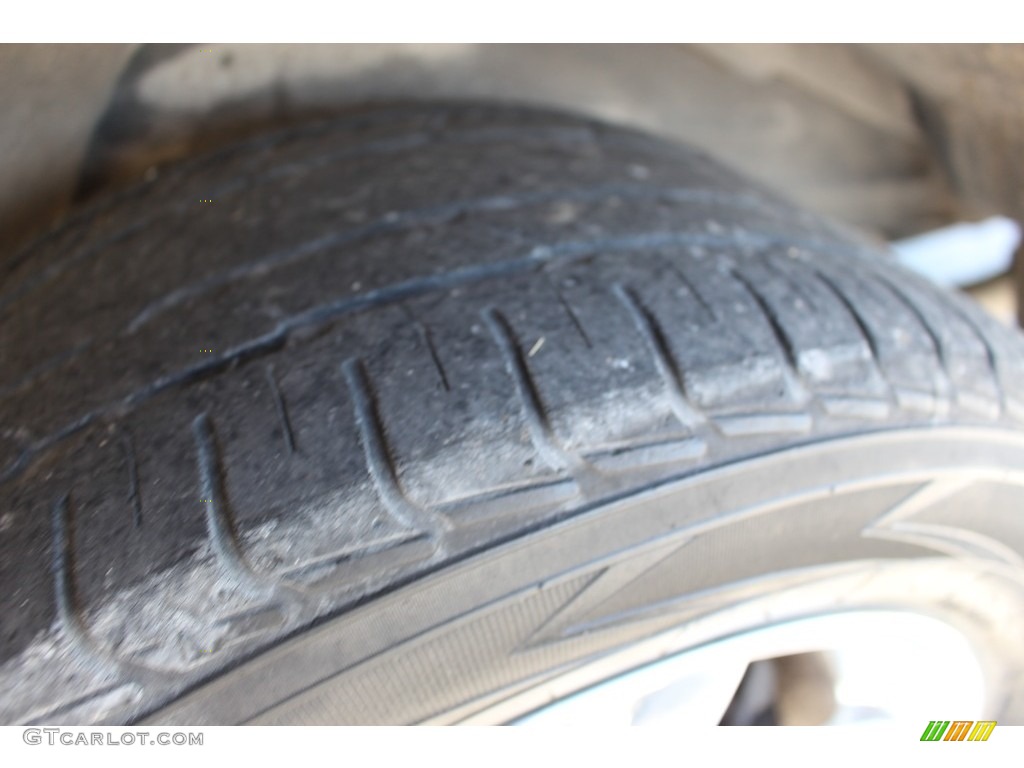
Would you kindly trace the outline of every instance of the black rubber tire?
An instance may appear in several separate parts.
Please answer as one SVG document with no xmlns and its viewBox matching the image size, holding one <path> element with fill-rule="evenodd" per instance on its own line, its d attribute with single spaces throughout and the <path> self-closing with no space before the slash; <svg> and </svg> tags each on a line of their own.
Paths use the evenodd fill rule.
<svg viewBox="0 0 1024 768">
<path fill-rule="evenodd" d="M 821 450 L 858 435 L 895 432 L 929 445 L 928 431 L 975 451 L 985 467 L 1005 467 L 1024 412 L 1024 343 L 970 303 L 899 269 L 866 240 L 794 208 L 689 149 L 572 116 L 494 106 L 409 104 L 376 108 L 254 141 L 177 167 L 84 211 L 4 264 L 0 292 L 0 616 L 0 719 L 4 722 L 124 722 L 153 714 L 193 689 L 183 719 L 237 722 L 257 716 L 230 703 L 274 694 L 228 696 L 202 684 L 245 679 L 245 662 L 284 640 L 383 611 L 330 658 L 349 665 L 401 646 L 423 616 L 383 619 L 406 590 L 426 589 L 468 557 L 493 563 L 510 545 L 532 547 L 558 523 L 592 516 L 682 478 L 714 478 L 713 468 L 787 450 Z M 732 557 L 756 570 L 712 570 L 700 585 L 671 582 L 676 597 L 788 570 L 848 561 L 935 556 L 935 547 L 870 537 L 832 521 L 819 535 L 796 536 L 763 560 L 757 531 L 733 540 Z M 380 699 L 369 720 L 418 721 L 539 671 L 507 662 L 508 675 L 473 678 L 403 666 L 400 651 L 390 673 L 417 707 Z M 986 512 L 942 524 L 968 528 L 1024 556 L 1017 485 L 989 482 Z M 273 658 L 307 688 L 339 671 L 286 643 Z M 427 612 L 446 626 L 483 605 L 486 590 L 465 582 Z M 577 593 L 594 572 L 544 592 L 543 620 Z M 699 518 L 722 519 L 738 507 L 709 496 Z M 909 479 L 878 497 L 876 515 L 914 489 Z M 946 556 L 992 560 L 994 550 L 947 546 Z M 952 448 L 927 469 L 972 461 Z M 855 519 L 863 505 L 841 505 L 835 521 Z M 512 635 L 507 621 L 476 640 Z M 571 654 L 546 657 L 539 667 L 568 663 Z M 444 707 L 423 690 L 448 690 Z"/>
</svg>

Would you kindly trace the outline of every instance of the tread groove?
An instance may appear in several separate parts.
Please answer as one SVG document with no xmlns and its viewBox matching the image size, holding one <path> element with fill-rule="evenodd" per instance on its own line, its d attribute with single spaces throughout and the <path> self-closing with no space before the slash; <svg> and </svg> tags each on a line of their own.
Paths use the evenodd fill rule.
<svg viewBox="0 0 1024 768">
<path fill-rule="evenodd" d="M 799 363 L 798 358 L 798 352 L 795 348 L 789 336 L 781 325 L 777 315 L 762 293 L 743 275 L 738 271 L 730 269 L 728 274 L 740 284 L 755 303 L 767 322 L 788 367 L 794 371 L 798 370 Z"/>
<path fill-rule="evenodd" d="M 981 343 L 985 352 L 986 362 L 998 398 L 999 414 L 1007 413 L 1008 409 L 1006 393 L 999 372 L 998 356 L 991 342 L 973 318 L 954 302 L 950 302 L 946 305 L 956 316 L 962 320 Z"/>
<path fill-rule="evenodd" d="M 388 510 L 401 524 L 413 530 L 423 531 L 431 537 L 440 552 L 443 545 L 443 534 L 451 529 L 451 522 L 442 514 L 424 509 L 410 501 L 400 486 L 395 465 L 387 445 L 374 398 L 362 362 L 357 358 L 348 358 L 341 366 L 350 396 L 368 470 L 378 494 Z"/>
<path fill-rule="evenodd" d="M 213 430 L 212 421 L 205 412 L 193 419 L 192 428 L 196 449 L 200 494 L 209 501 L 203 502 L 208 540 L 217 560 L 229 575 L 246 586 L 255 587 L 263 592 L 269 585 L 266 579 L 255 572 L 246 561 L 240 549 L 237 534 L 229 512 L 219 447 Z"/>
<path fill-rule="evenodd" d="M 52 546 L 51 571 L 53 579 L 57 621 L 61 632 L 69 641 L 74 651 L 122 680 L 130 679 L 139 684 L 166 683 L 165 676 L 156 670 L 114 657 L 94 642 L 78 608 L 74 572 L 73 542 L 74 524 L 70 495 L 67 491 L 55 501 L 52 510 Z"/>
<path fill-rule="evenodd" d="M 785 365 L 785 379 L 791 395 L 800 401 L 806 401 L 811 398 L 800 378 L 799 353 L 789 335 L 782 326 L 777 314 L 762 293 L 754 284 L 737 270 L 729 270 L 728 274 L 738 282 L 755 303 L 764 317 L 783 356 Z"/>
<path fill-rule="evenodd" d="M 638 332 L 644 340 L 652 357 L 659 375 L 666 387 L 672 411 L 681 424 L 692 431 L 705 424 L 706 420 L 700 412 L 691 405 L 685 393 L 681 374 L 672 360 L 663 333 L 651 315 L 642 305 L 632 290 L 621 283 L 617 283 L 613 286 L 612 291 L 628 311 Z"/>
<path fill-rule="evenodd" d="M 496 308 L 488 307 L 481 313 L 501 353 L 507 372 L 513 380 L 533 445 L 538 454 L 552 469 L 559 470 L 571 469 L 582 465 L 582 460 L 571 455 L 561 447 L 555 435 L 520 348 L 516 342 L 513 332 L 508 322 Z"/>
<path fill-rule="evenodd" d="M 53 578 L 58 620 L 63 631 L 76 646 L 87 647 L 91 645 L 87 639 L 87 635 L 76 608 L 71 537 L 72 533 L 72 519 L 69 493 L 65 493 L 54 503 L 52 511 L 52 553 L 51 570 Z"/>
<path fill-rule="evenodd" d="M 881 359 L 877 340 L 863 316 L 843 290 L 838 286 L 833 278 L 819 270 L 814 270 L 814 275 L 841 304 L 846 309 L 847 313 L 856 325 L 869 350 L 875 365 L 880 366 Z"/>
<path fill-rule="evenodd" d="M 937 370 L 938 378 L 937 394 L 941 397 L 952 398 L 956 389 L 953 383 L 948 362 L 948 352 L 939 335 L 928 321 L 921 309 L 894 280 L 879 273 L 873 273 L 872 276 L 883 290 L 887 291 L 902 305 L 911 313 L 927 336 L 934 350 L 939 366 Z"/>
</svg>

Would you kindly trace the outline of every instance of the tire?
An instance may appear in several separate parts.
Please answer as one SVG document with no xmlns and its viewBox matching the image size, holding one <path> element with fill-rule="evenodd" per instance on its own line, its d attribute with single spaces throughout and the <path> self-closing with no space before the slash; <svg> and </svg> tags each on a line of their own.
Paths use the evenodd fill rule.
<svg viewBox="0 0 1024 768">
<path fill-rule="evenodd" d="M 989 702 L 1001 721 L 1024 721 L 1021 474 L 1024 464 L 1022 340 L 967 302 L 901 270 L 865 238 L 802 211 L 725 170 L 699 152 L 573 116 L 487 105 L 409 104 L 377 107 L 249 142 L 179 166 L 84 210 L 4 264 L 0 293 L 0 547 L 0 720 L 6 723 L 460 722 L 472 719 L 548 675 L 676 626 L 692 627 L 694 643 L 775 618 L 854 606 L 888 606 L 943 615 L 987 647 L 996 685 Z"/>
</svg>

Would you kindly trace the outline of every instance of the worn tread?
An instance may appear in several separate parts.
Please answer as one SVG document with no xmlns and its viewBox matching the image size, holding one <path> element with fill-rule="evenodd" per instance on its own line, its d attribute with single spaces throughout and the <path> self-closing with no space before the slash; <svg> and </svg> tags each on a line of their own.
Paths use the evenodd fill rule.
<svg viewBox="0 0 1024 768">
<path fill-rule="evenodd" d="M 649 484 L 767 450 L 859 431 L 953 423 L 1018 426 L 1023 417 L 1022 340 L 956 299 L 885 262 L 886 256 L 748 185 L 690 150 L 570 117 L 503 108 L 448 105 L 389 108 L 261 139 L 187 164 L 137 191 L 91 207 L 0 266 L 0 364 L 0 489 L 17 521 L 0 560 L 3 582 L 22 585 L 0 599 L 8 621 L 0 645 L 0 683 L 16 686 L 23 652 L 42 638 L 66 643 L 77 660 L 50 670 L 52 690 L 0 704 L 0 722 L 89 717 L 127 685 L 140 689 L 101 717 L 126 722 L 291 633 L 453 560 Z M 279 216 L 275 237 L 234 242 L 229 208 L 237 203 Z M 166 633 L 141 638 L 114 598 L 138 594 L 167 619 Z M 151 263 L 132 258 L 134 247 L 193 218 L 195 233 L 171 242 L 178 258 Z M 117 303 L 72 290 L 79 279 L 100 282 L 120 275 L 137 287 Z M 81 659 L 104 671 L 85 697 L 72 681 Z M 72 542 L 72 502 L 80 498 L 94 535 Z M 200 585 L 194 610 L 170 591 L 194 575 Z M 71 561 L 93 564 L 112 560 L 108 584 Z M 196 661 L 170 652 L 208 640 L 213 646 Z M 62 335 L 96 315 L 87 339 Z M 306 201 L 302 211 L 275 198 L 282 189 Z M 628 176 L 638 162 L 651 170 L 643 184 Z M 219 201 L 195 214 L 195 198 Z M 900 327 L 879 327 L 886 312 Z"/>
</svg>

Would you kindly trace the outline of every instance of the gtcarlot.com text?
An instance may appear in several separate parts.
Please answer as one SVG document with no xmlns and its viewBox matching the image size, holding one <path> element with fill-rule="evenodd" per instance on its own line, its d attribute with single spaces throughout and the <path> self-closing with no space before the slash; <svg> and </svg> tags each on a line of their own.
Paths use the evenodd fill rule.
<svg viewBox="0 0 1024 768">
<path fill-rule="evenodd" d="M 26 728 L 23 733 L 23 741 L 28 745 L 75 746 L 203 746 L 204 733 L 198 732 L 168 731 L 102 731 L 45 727 L 43 728 Z"/>
</svg>

